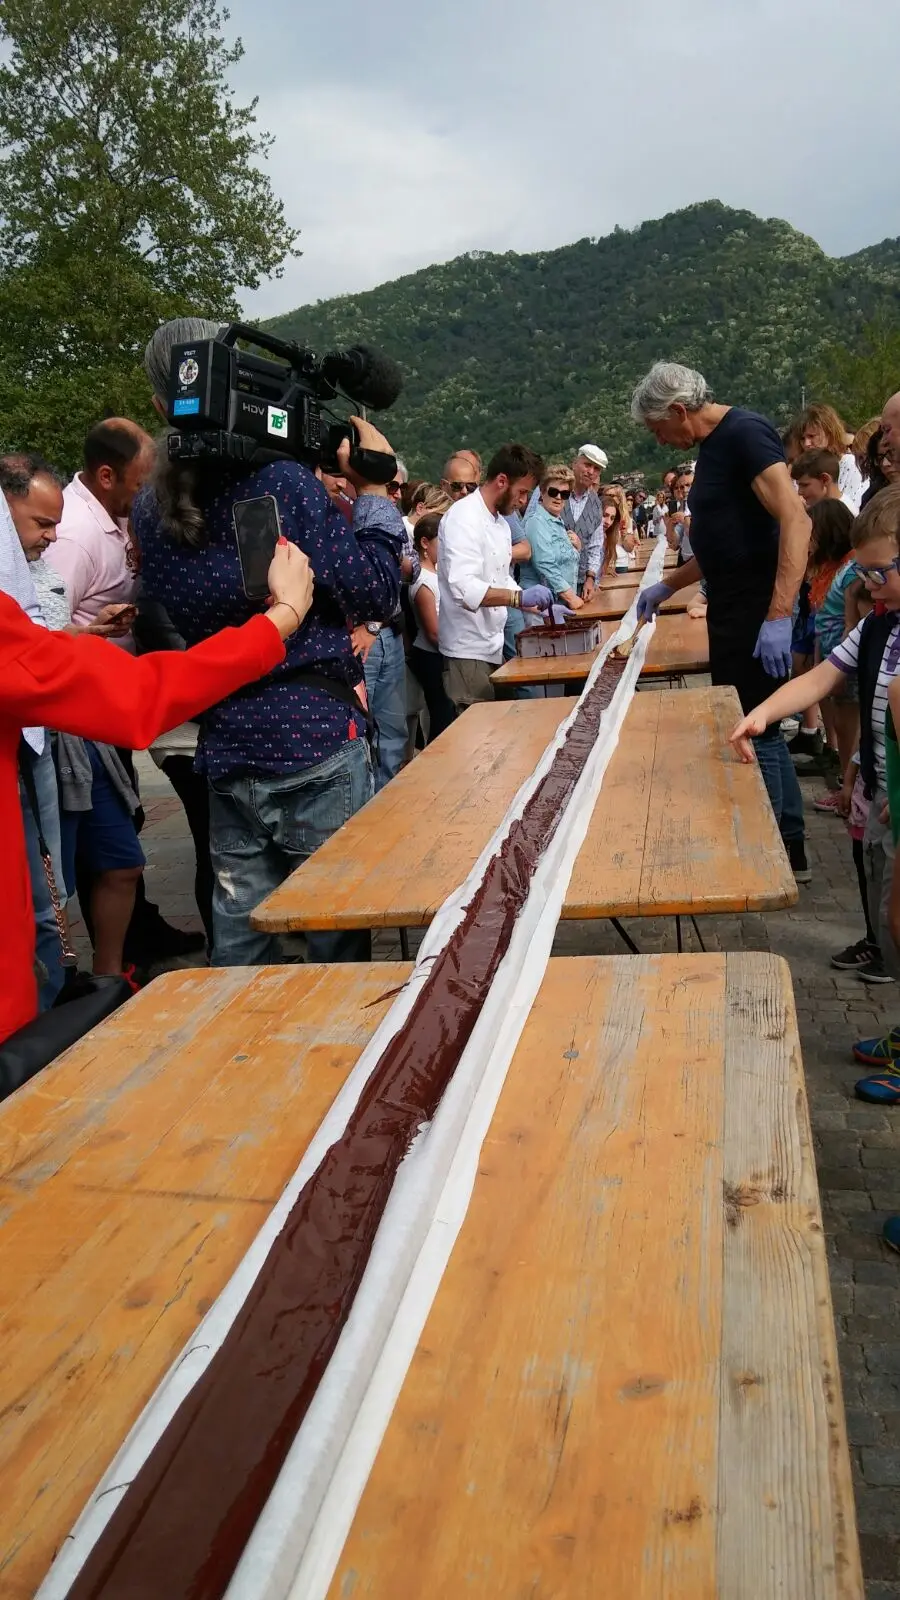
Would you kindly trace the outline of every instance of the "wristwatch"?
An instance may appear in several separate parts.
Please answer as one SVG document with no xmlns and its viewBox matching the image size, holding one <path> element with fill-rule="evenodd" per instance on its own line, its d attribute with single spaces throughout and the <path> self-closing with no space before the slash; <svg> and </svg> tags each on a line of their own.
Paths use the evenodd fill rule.
<svg viewBox="0 0 900 1600">
<path fill-rule="evenodd" d="M 375 636 L 379 634 L 383 626 L 382 622 L 370 621 L 364 625 L 369 633 Z"/>
</svg>

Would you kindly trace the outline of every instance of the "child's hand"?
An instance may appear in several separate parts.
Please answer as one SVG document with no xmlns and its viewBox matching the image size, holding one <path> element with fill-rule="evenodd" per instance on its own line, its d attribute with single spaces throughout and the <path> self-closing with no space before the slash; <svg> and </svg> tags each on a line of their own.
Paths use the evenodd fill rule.
<svg viewBox="0 0 900 1600">
<path fill-rule="evenodd" d="M 756 760 L 751 738 L 760 736 L 766 731 L 767 722 L 764 714 L 757 708 L 741 720 L 730 735 L 729 742 L 734 745 L 743 763 L 750 763 Z"/>
</svg>

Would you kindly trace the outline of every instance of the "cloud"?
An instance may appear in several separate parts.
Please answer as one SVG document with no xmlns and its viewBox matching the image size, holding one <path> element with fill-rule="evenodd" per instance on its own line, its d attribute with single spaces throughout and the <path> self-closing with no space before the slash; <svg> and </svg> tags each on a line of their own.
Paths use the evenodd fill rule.
<svg viewBox="0 0 900 1600">
<path fill-rule="evenodd" d="M 357 291 L 471 249 L 546 249 L 643 221 L 708 197 L 787 219 L 834 254 L 846 253 L 899 231 L 900 168 L 889 62 L 900 59 L 900 9 L 876 0 L 857 0 L 852 13 L 838 0 L 648 0 L 598 0 L 454 0 L 454 7 L 422 6 L 421 0 L 384 0 L 377 12 L 364 0 L 344 0 L 340 9 L 296 5 L 296 0 L 235 0 L 234 18 L 248 49 L 236 79 L 241 95 L 259 93 L 259 122 L 277 136 L 268 169 L 292 224 L 301 228 L 304 257 L 247 301 L 247 311 L 265 316 L 338 293 Z"/>
<path fill-rule="evenodd" d="M 282 91 L 264 107 L 268 123 L 279 131 L 268 169 L 276 190 L 285 199 L 289 220 L 301 227 L 301 258 L 288 264 L 282 281 L 266 286 L 252 304 L 256 315 L 351 291 L 485 245 L 489 237 L 502 247 L 528 194 L 517 179 L 500 187 L 492 157 L 479 154 L 462 134 L 438 126 L 399 99 L 366 90 L 338 97 L 333 88 L 317 87 L 298 96 Z"/>
</svg>

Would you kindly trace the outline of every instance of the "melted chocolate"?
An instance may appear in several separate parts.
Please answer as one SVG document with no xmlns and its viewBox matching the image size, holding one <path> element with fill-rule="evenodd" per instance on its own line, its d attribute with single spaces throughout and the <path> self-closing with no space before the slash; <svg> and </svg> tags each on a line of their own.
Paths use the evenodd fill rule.
<svg viewBox="0 0 900 1600">
<path fill-rule="evenodd" d="M 133 1481 L 69 1591 L 69 1600 L 215 1600 L 223 1596 L 329 1361 L 356 1295 L 397 1170 L 420 1125 L 432 1119 L 466 1045 L 527 896 L 533 869 L 553 835 L 580 775 L 625 665 L 610 660 L 582 705 L 556 758 L 488 867 L 460 925 L 437 960 L 407 1020 L 374 1067 L 341 1140 L 330 1148 L 304 1187 L 228 1335 Z"/>
</svg>

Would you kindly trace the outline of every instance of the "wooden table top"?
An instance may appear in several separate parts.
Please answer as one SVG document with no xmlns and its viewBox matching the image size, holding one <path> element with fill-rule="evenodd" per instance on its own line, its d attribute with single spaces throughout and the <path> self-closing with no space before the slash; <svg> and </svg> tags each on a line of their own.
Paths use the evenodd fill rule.
<svg viewBox="0 0 900 1600">
<path fill-rule="evenodd" d="M 839 1380 L 814 1162 L 788 968 L 775 957 L 740 956 L 572 962 L 559 977 L 556 962 L 535 1007 L 485 1144 L 473 1199 L 345 1545 L 327 1600 L 389 1600 L 409 1595 L 476 1600 L 661 1600 L 860 1600 L 862 1591 L 844 1423 L 833 1387 Z"/>
<path fill-rule="evenodd" d="M 659 617 L 640 676 L 672 676 L 709 671 L 709 645 L 706 619 L 691 619 L 684 612 Z M 501 691 L 524 685 L 579 683 L 585 681 L 602 644 L 596 651 L 564 657 L 517 658 L 505 663 L 492 673 L 492 682 Z M 618 631 L 619 620 L 601 621 L 601 643 L 606 643 Z"/>
<path fill-rule="evenodd" d="M 621 619 L 634 604 L 637 585 L 618 587 L 602 588 L 596 591 L 594 598 L 574 614 L 578 621 L 593 620 Z M 699 594 L 701 585 L 697 584 L 676 592 L 660 609 L 662 615 L 685 612 Z"/>
<path fill-rule="evenodd" d="M 797 902 L 798 893 L 758 768 L 737 762 L 726 741 L 741 712 L 734 690 L 705 688 L 635 695 L 568 890 L 562 917 L 569 919 L 774 909 Z M 570 708 L 563 699 L 500 702 L 473 706 L 257 908 L 250 920 L 265 931 L 425 926 L 469 871 Z"/>
<path fill-rule="evenodd" d="M 621 586 L 626 587 L 637 587 L 643 579 L 652 549 L 649 553 L 640 553 L 636 567 L 629 569 L 625 572 L 611 572 L 599 580 L 598 587 L 606 589 Z M 667 574 L 677 568 L 677 553 L 667 550 L 664 560 L 664 570 Z"/>
<path fill-rule="evenodd" d="M 493 1600 L 526 1594 L 579 1600 L 713 1600 L 858 1600 L 862 1596 L 826 1261 L 794 1011 L 786 966 L 770 955 L 555 960 L 550 966 L 494 1116 L 469 1211 L 344 1550 L 331 1595 L 386 1600 L 422 1595 Z M 5 1600 L 28 1600 L 136 1417 L 244 1255 L 391 999 L 397 966 L 180 971 L 163 977 L 1 1107 L 0 1291 L 4 1356 L 0 1386 L 0 1589 Z"/>
</svg>

